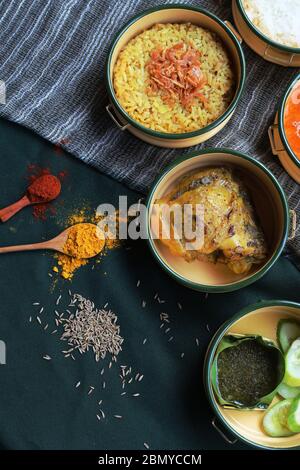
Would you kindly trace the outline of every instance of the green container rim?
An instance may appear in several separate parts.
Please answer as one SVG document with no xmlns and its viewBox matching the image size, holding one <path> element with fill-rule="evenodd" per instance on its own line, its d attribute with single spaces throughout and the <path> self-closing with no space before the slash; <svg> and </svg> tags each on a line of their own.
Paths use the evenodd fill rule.
<svg viewBox="0 0 300 470">
<path fill-rule="evenodd" d="M 260 31 L 250 20 L 246 12 L 242 3 L 242 0 L 236 0 L 236 4 L 238 9 L 244 20 L 252 31 L 262 40 L 272 46 L 285 52 L 293 53 L 296 54 L 300 53 L 300 48 L 295 48 L 288 46 L 286 46 L 271 39 Z"/>
<path fill-rule="evenodd" d="M 298 168 L 300 168 L 300 161 L 295 154 L 290 146 L 288 141 L 286 135 L 284 128 L 284 113 L 287 100 L 292 90 L 296 83 L 300 81 L 300 73 L 298 73 L 292 80 L 289 84 L 280 102 L 278 113 L 279 133 L 283 144 L 288 154 Z"/>
<path fill-rule="evenodd" d="M 107 57 L 105 68 L 105 78 L 108 94 L 111 101 L 121 116 L 135 128 L 147 134 L 157 138 L 176 140 L 185 139 L 202 135 L 219 126 L 236 108 L 243 91 L 245 83 L 246 67 L 244 54 L 241 46 L 239 42 L 228 26 L 216 16 L 204 9 L 190 5 L 180 4 L 171 4 L 167 5 L 160 5 L 146 10 L 134 16 L 118 31 L 111 44 L 109 53 Z M 126 32 L 128 28 L 138 20 L 151 13 L 158 11 L 169 9 L 184 9 L 202 13 L 212 19 L 220 25 L 234 42 L 239 56 L 241 68 L 241 76 L 236 91 L 235 96 L 226 111 L 214 121 L 210 124 L 198 130 L 191 132 L 175 134 L 156 131 L 148 128 L 140 124 L 129 116 L 119 103 L 115 95 L 114 89 L 110 74 L 111 61 L 114 50 L 121 36 Z"/>
<path fill-rule="evenodd" d="M 282 307 L 295 307 L 300 310 L 300 303 L 282 300 L 270 300 L 266 301 L 260 301 L 250 305 L 240 310 L 232 317 L 223 323 L 218 329 L 213 336 L 208 347 L 204 361 L 203 374 L 205 391 L 209 402 L 213 410 L 222 423 L 232 434 L 253 447 L 268 450 L 285 450 L 300 449 L 300 446 L 289 448 L 281 448 L 279 449 L 254 443 L 254 442 L 246 438 L 241 434 L 232 428 L 220 412 L 215 403 L 213 390 L 210 379 L 210 372 L 217 348 L 222 337 L 223 337 L 226 330 L 242 317 L 251 312 L 257 310 L 267 307 L 277 306 Z"/>
<path fill-rule="evenodd" d="M 167 273 L 182 284 L 197 291 L 211 293 L 225 293 L 237 290 L 247 286 L 255 282 L 266 274 L 275 263 L 281 254 L 286 243 L 290 226 L 289 212 L 287 200 L 284 192 L 281 186 L 272 173 L 264 165 L 253 158 L 236 151 L 224 148 L 210 148 L 199 151 L 196 151 L 180 157 L 170 164 L 156 180 L 147 198 L 146 205 L 147 209 L 146 213 L 147 221 L 146 219 L 147 241 L 151 251 L 155 258 Z M 260 168 L 271 180 L 275 187 L 280 197 L 284 211 L 284 225 L 282 237 L 278 247 L 269 260 L 259 271 L 248 278 L 235 283 L 216 286 L 211 286 L 199 284 L 195 282 L 187 280 L 167 265 L 158 254 L 152 237 L 149 225 L 149 216 L 151 203 L 154 193 L 161 182 L 172 169 L 184 161 L 188 160 L 200 155 L 212 154 L 213 153 L 223 153 L 237 156 L 241 158 L 249 161 Z"/>
</svg>

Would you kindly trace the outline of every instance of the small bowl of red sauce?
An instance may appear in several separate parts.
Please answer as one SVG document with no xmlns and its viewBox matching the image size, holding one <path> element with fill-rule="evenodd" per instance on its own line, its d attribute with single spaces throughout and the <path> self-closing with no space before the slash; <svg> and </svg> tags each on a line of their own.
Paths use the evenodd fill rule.
<svg viewBox="0 0 300 470">
<path fill-rule="evenodd" d="M 298 74 L 289 85 L 280 103 L 279 109 L 276 115 L 274 125 L 270 126 L 269 131 L 269 137 L 273 154 L 278 156 L 283 166 L 290 176 L 300 185 L 300 74 Z"/>
</svg>

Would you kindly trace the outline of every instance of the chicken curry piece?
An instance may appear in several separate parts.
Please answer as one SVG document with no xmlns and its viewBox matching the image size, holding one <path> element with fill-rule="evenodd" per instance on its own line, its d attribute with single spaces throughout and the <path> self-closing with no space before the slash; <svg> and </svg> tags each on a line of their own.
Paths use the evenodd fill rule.
<svg viewBox="0 0 300 470">
<path fill-rule="evenodd" d="M 159 221 L 159 233 L 158 237 L 171 251 L 175 255 L 184 257 L 188 262 L 197 259 L 225 263 L 231 271 L 237 274 L 247 273 L 253 265 L 262 263 L 267 255 L 267 247 L 263 231 L 256 219 L 254 208 L 247 190 L 244 184 L 234 173 L 232 169 L 224 167 L 217 167 L 198 170 L 189 174 L 181 179 L 171 192 L 162 198 L 155 201 L 156 210 Z M 203 206 L 203 220 L 202 229 L 204 234 L 202 246 L 198 249 L 190 249 L 189 241 L 182 234 L 179 239 L 175 235 L 175 229 L 172 230 L 172 218 L 169 224 L 171 237 L 166 238 L 162 229 L 165 223 L 163 208 L 166 204 L 170 210 L 175 204 L 183 208 L 185 204 L 190 204 L 192 208 L 192 217 L 196 211 L 196 204 Z"/>
</svg>

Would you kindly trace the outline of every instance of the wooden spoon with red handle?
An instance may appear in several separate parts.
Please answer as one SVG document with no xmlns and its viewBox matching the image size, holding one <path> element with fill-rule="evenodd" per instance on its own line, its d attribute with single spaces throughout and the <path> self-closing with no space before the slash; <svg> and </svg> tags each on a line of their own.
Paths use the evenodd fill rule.
<svg viewBox="0 0 300 470">
<path fill-rule="evenodd" d="M 6 222 L 8 220 L 15 214 L 25 207 L 29 205 L 33 204 L 29 199 L 27 195 L 24 195 L 20 200 L 9 206 L 0 210 L 0 219 L 2 222 Z"/>
</svg>

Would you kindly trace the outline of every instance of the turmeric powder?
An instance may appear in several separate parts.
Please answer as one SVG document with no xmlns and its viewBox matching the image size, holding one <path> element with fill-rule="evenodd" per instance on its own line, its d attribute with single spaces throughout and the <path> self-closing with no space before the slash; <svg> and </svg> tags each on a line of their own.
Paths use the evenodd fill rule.
<svg viewBox="0 0 300 470">
<path fill-rule="evenodd" d="M 74 271 L 81 266 L 85 265 L 88 261 L 87 259 L 98 254 L 103 250 L 105 243 L 105 236 L 96 225 L 88 223 L 81 223 L 72 226 L 68 234 L 68 236 L 63 249 L 65 254 L 61 253 L 57 254 L 58 264 L 61 268 L 61 275 L 66 279 L 72 278 Z M 52 269 L 57 272 L 57 266 Z"/>
<path fill-rule="evenodd" d="M 61 275 L 64 279 L 68 279 L 69 280 L 73 277 L 74 273 L 78 268 L 87 264 L 88 260 L 86 259 L 74 258 L 64 254 L 60 253 L 59 253 L 54 256 L 57 258 L 57 262 L 61 269 Z M 54 266 L 52 271 L 56 271 L 57 268 L 58 267 Z"/>
<path fill-rule="evenodd" d="M 105 236 L 99 229 L 96 225 L 89 223 L 81 223 L 73 226 L 69 230 L 67 239 L 64 245 L 63 251 L 70 256 L 77 258 L 89 258 L 94 256 L 101 252 L 105 244 Z"/>
<path fill-rule="evenodd" d="M 62 277 L 66 279 L 71 280 L 76 270 L 82 266 L 86 265 L 89 260 L 82 257 L 83 258 L 71 256 L 61 253 L 57 253 L 54 255 L 57 260 L 57 265 L 52 268 L 55 273 L 59 272 Z M 61 224 L 69 226 L 77 224 L 86 224 L 91 223 L 96 225 L 104 218 L 96 214 L 92 215 L 88 207 L 84 207 L 69 215 L 67 219 L 61 220 Z M 105 242 L 103 239 L 103 245 L 101 255 L 106 254 L 103 249 L 110 250 L 120 246 L 120 242 L 117 236 L 110 233 L 109 227 L 101 227 L 100 232 L 104 232 L 105 238 Z M 116 213 L 116 220 L 117 228 L 116 232 L 118 233 L 119 215 L 120 214 Z M 102 258 L 98 257 L 96 259 L 96 263 L 100 262 Z"/>
</svg>

